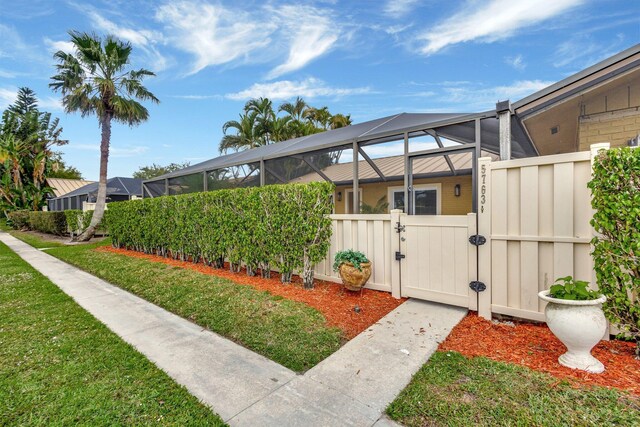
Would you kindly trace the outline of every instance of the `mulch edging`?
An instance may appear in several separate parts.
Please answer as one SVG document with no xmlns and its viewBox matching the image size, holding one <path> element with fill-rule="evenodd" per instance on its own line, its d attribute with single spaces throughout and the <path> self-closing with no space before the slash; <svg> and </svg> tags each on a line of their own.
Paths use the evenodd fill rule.
<svg viewBox="0 0 640 427">
<path fill-rule="evenodd" d="M 216 269 L 203 264 L 176 260 L 129 250 L 110 247 L 100 247 L 94 250 L 108 252 L 165 264 L 227 279 L 241 285 L 246 285 L 295 301 L 301 302 L 317 309 L 324 315 L 329 326 L 335 326 L 342 330 L 346 339 L 351 339 L 371 326 L 406 300 L 393 298 L 390 293 L 365 289 L 361 293 L 346 291 L 342 285 L 327 281 L 315 280 L 315 288 L 310 290 L 303 289 L 301 278 L 294 276 L 290 285 L 281 284 L 278 273 L 271 272 L 271 278 L 251 277 L 242 272 L 234 274 L 227 269 Z M 360 309 L 359 314 L 353 310 L 357 305 Z"/>
<path fill-rule="evenodd" d="M 640 396 L 640 361 L 634 359 L 635 344 L 618 340 L 602 341 L 594 348 L 592 354 L 605 365 L 606 371 L 601 374 L 593 374 L 564 367 L 557 362 L 557 358 L 566 351 L 565 347 L 551 332 L 545 324 L 520 323 L 510 324 L 490 322 L 472 313 L 454 328 L 452 332 L 440 346 L 441 351 L 456 351 L 468 357 L 483 356 L 497 361 L 514 363 L 547 373 L 562 379 L 568 379 L 577 384 L 596 385 L 621 389 Z"/>
</svg>

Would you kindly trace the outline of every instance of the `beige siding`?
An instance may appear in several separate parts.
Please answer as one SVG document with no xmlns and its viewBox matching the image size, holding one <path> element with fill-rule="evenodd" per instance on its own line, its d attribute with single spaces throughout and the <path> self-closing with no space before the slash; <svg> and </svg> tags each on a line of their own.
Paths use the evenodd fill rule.
<svg viewBox="0 0 640 427">
<path fill-rule="evenodd" d="M 638 108 L 634 108 L 613 113 L 602 113 L 584 117 L 580 119 L 579 130 L 579 147 L 580 151 L 588 151 L 590 145 L 596 143 L 609 142 L 612 147 L 619 147 L 626 146 L 628 140 L 637 136 L 640 132 L 640 112 Z"/>
<path fill-rule="evenodd" d="M 427 184 L 440 184 L 441 215 L 465 215 L 472 211 L 472 180 L 470 175 L 414 180 L 414 185 Z M 362 190 L 362 202 L 371 206 L 375 206 L 380 198 L 384 197 L 388 203 L 388 191 L 389 187 L 401 187 L 404 185 L 403 181 L 388 181 L 369 184 L 362 184 L 359 186 Z M 337 187 L 335 198 L 335 214 L 344 214 L 347 201 L 346 193 L 352 187 Z M 460 196 L 456 197 L 454 193 L 454 188 L 456 184 L 460 184 L 461 188 Z M 338 201 L 338 192 L 342 193 L 342 200 Z"/>
</svg>

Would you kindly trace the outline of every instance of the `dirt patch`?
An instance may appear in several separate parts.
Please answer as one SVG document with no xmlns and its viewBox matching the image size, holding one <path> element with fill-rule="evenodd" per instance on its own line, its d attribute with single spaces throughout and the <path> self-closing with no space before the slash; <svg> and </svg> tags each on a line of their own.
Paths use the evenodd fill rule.
<svg viewBox="0 0 640 427">
<path fill-rule="evenodd" d="M 474 314 L 470 314 L 457 325 L 449 336 L 441 345 L 440 350 L 446 351 L 450 350 L 459 352 L 468 357 L 483 356 L 494 360 L 514 363 L 547 373 L 559 378 L 568 379 L 577 383 L 612 387 L 628 391 L 636 395 L 640 395 L 640 361 L 634 359 L 635 343 L 616 340 L 600 342 L 593 350 L 593 355 L 605 365 L 606 371 L 601 374 L 593 374 L 564 367 L 557 362 L 557 358 L 566 351 L 565 347 L 551 332 L 545 324 L 536 324 L 517 322 L 510 324 L 491 322 L 481 318 Z"/>
<path fill-rule="evenodd" d="M 108 236 L 97 236 L 93 237 L 90 241 L 86 242 L 72 242 L 70 236 L 62 236 L 50 234 L 32 230 L 19 230 L 18 232 L 24 235 L 30 235 L 39 239 L 45 242 L 50 242 L 59 244 L 64 245 L 72 245 L 87 244 L 98 243 L 104 240 Z"/>
<path fill-rule="evenodd" d="M 393 298 L 390 293 L 365 289 L 361 293 L 347 291 L 339 284 L 319 280 L 315 280 L 315 288 L 309 290 L 303 288 L 301 278 L 294 276 L 290 285 L 281 284 L 278 273 L 272 272 L 270 278 L 250 277 L 243 271 L 239 273 L 233 273 L 226 269 L 216 269 L 200 263 L 185 262 L 123 249 L 118 249 L 111 247 L 99 247 L 97 251 L 114 253 L 166 264 L 228 279 L 238 284 L 251 286 L 288 299 L 304 303 L 321 311 L 330 326 L 335 326 L 341 329 L 347 339 L 351 339 L 375 323 L 406 300 Z"/>
</svg>

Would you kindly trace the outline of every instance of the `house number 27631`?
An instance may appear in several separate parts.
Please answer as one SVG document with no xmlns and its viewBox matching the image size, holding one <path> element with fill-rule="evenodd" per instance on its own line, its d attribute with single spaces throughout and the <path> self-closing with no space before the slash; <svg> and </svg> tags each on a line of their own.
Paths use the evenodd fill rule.
<svg viewBox="0 0 640 427">
<path fill-rule="evenodd" d="M 486 176 L 487 178 L 486 164 L 482 164 L 481 167 L 481 174 L 480 179 L 481 177 L 480 196 L 480 213 L 484 213 L 486 201 Z"/>
</svg>

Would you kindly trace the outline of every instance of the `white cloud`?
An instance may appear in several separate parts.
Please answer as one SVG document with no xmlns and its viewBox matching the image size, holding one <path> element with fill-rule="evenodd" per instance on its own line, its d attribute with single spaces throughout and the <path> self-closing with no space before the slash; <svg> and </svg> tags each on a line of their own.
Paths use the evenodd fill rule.
<svg viewBox="0 0 640 427">
<path fill-rule="evenodd" d="M 163 34 L 157 31 L 142 29 L 136 29 L 117 24 L 101 15 L 98 11 L 91 7 L 82 5 L 77 7 L 88 16 L 94 26 L 98 29 L 115 36 L 130 43 L 144 52 L 145 56 L 143 61 L 147 67 L 154 71 L 161 71 L 167 68 L 168 64 L 167 58 L 161 54 L 157 47 L 158 44 L 162 44 L 164 40 Z"/>
<path fill-rule="evenodd" d="M 196 0 L 184 0 L 165 4 L 159 7 L 155 14 L 155 19 L 163 25 L 167 41 L 177 48 L 192 55 L 194 60 L 190 67 L 189 74 L 194 74 L 210 66 L 219 66 L 224 64 L 279 62 L 267 75 L 268 80 L 302 68 L 314 60 L 334 49 L 341 38 L 347 38 L 349 34 L 333 18 L 331 9 L 314 7 L 307 5 L 267 5 L 247 11 L 219 4 L 212 4 Z"/>
<path fill-rule="evenodd" d="M 611 42 L 606 43 L 601 40 L 596 41 L 588 34 L 578 34 L 559 44 L 553 56 L 553 63 L 554 67 L 563 67 L 571 65 L 581 68 L 584 68 L 611 56 L 620 50 L 625 41 L 624 34 L 616 34 Z"/>
<path fill-rule="evenodd" d="M 481 87 L 477 88 L 473 86 L 466 85 L 458 86 L 446 86 L 443 88 L 445 95 L 444 100 L 453 104 L 458 104 L 464 107 L 465 110 L 486 109 L 490 109 L 495 107 L 495 103 L 502 100 L 508 100 L 515 101 L 553 84 L 553 82 L 537 80 L 522 80 L 514 82 L 510 85 L 505 85 L 486 88 Z"/>
<path fill-rule="evenodd" d="M 246 12 L 226 9 L 223 6 L 197 2 L 182 1 L 166 4 L 160 7 L 155 15 L 156 19 L 165 25 L 168 32 L 168 40 L 178 48 L 194 55 L 195 61 L 191 68 L 190 74 L 196 73 L 208 66 L 225 64 L 240 59 L 246 59 L 248 55 L 260 49 L 267 48 L 271 41 L 270 37 L 275 29 L 275 24 L 267 21 L 263 22 L 257 21 Z"/>
<path fill-rule="evenodd" d="M 16 99 L 17 95 L 17 88 L 0 88 L 0 109 L 3 110 L 13 103 Z"/>
<path fill-rule="evenodd" d="M 515 69 L 521 71 L 525 69 L 527 65 L 524 61 L 523 56 L 520 54 L 517 55 L 512 57 L 507 57 L 504 59 L 506 63 Z"/>
<path fill-rule="evenodd" d="M 321 80 L 314 78 L 308 78 L 301 81 L 292 81 L 286 80 L 268 83 L 256 83 L 247 89 L 236 93 L 231 93 L 224 96 L 232 100 L 245 100 L 260 97 L 267 97 L 273 100 L 277 100 L 290 99 L 298 96 L 306 98 L 329 97 L 338 97 L 352 95 L 371 93 L 370 87 L 350 88 L 336 88 L 328 86 Z"/>
<path fill-rule="evenodd" d="M 399 18 L 404 16 L 411 12 L 418 3 L 418 0 L 387 0 L 383 10 L 384 12 L 394 18 Z"/>
<path fill-rule="evenodd" d="M 118 158 L 122 158 L 135 157 L 145 153 L 150 149 L 146 146 L 136 146 L 120 147 L 110 146 L 110 157 Z M 75 149 L 85 151 L 92 151 L 99 152 L 99 144 L 97 143 L 95 144 L 71 144 L 67 147 L 71 149 Z"/>
<path fill-rule="evenodd" d="M 74 49 L 73 43 L 69 41 L 55 41 L 47 37 L 46 36 L 43 40 L 49 51 L 55 53 L 61 51 L 68 53 L 73 53 Z"/>
<path fill-rule="evenodd" d="M 417 41 L 421 44 L 419 51 L 426 55 L 433 54 L 451 45 L 470 41 L 491 42 L 507 38 L 515 34 L 519 29 L 531 26 L 547 20 L 583 3 L 585 0 L 491 0 L 483 2 L 468 1 L 458 12 L 442 21 L 417 37 Z"/>
<path fill-rule="evenodd" d="M 272 70 L 268 75 L 269 80 L 282 75 L 302 68 L 315 59 L 329 52 L 335 45 L 341 34 L 341 26 L 332 20 L 328 11 L 314 8 L 304 5 L 287 5 L 272 9 L 273 14 L 281 19 L 281 34 L 289 41 L 289 52 L 286 61 Z"/>
<path fill-rule="evenodd" d="M 10 87 L 0 87 L 0 111 L 5 109 L 16 101 L 18 92 L 18 87 L 8 86 Z M 45 98 L 38 98 L 37 101 L 39 109 L 43 111 L 62 111 L 63 107 L 61 102 L 59 99 L 52 97 Z"/>
</svg>

